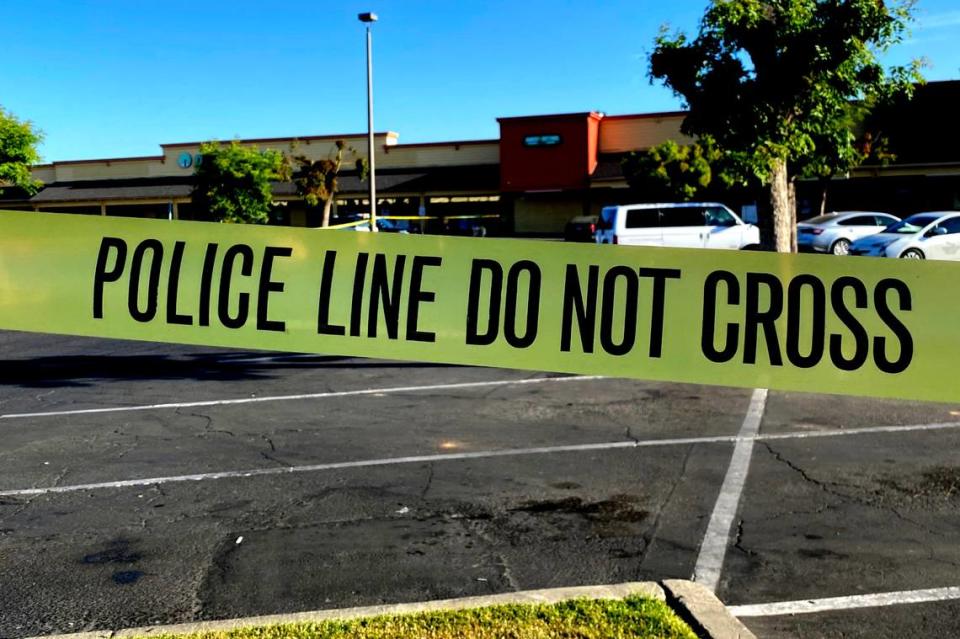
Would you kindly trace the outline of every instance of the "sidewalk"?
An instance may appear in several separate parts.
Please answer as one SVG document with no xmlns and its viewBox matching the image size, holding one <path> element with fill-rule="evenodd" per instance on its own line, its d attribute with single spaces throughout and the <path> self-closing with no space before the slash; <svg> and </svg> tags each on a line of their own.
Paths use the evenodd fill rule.
<svg viewBox="0 0 960 639">
<path fill-rule="evenodd" d="M 494 595 L 398 604 L 314 611 L 170 625 L 52 635 L 47 635 L 42 639 L 108 639 L 209 632 L 224 632 L 240 628 L 266 625 L 355 619 L 366 617 L 485 607 L 506 604 L 549 604 L 574 599 L 621 599 L 635 594 L 666 602 L 702 639 L 756 639 L 754 634 L 736 619 L 710 590 L 695 582 L 683 580 L 666 580 L 662 582 L 631 582 L 619 584 L 521 591 Z"/>
</svg>

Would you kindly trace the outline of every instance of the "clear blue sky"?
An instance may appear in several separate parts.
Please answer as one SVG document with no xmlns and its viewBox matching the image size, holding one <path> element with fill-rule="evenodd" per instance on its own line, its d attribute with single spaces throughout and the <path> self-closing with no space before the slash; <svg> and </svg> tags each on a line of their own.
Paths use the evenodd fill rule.
<svg viewBox="0 0 960 639">
<path fill-rule="evenodd" d="M 397 130 L 401 143 L 498 137 L 497 116 L 595 110 L 613 114 L 678 109 L 680 104 L 668 91 L 646 80 L 646 55 L 661 24 L 693 32 L 707 0 L 562 2 L 539 0 L 453 0 L 445 1 L 397 0 L 282 2 L 179 0 L 0 0 L 3 51 L 0 66 L 0 105 L 33 122 L 47 134 L 41 151 L 45 161 L 159 154 L 159 143 L 219 139 L 348 133 L 366 131 L 363 27 L 355 17 L 359 11 L 376 11 L 381 19 L 374 27 L 375 101 L 376 130 Z M 912 39 L 887 59 L 892 63 L 925 56 L 932 65 L 925 72 L 929 79 L 960 79 L 960 11 L 955 0 L 920 0 Z"/>
</svg>

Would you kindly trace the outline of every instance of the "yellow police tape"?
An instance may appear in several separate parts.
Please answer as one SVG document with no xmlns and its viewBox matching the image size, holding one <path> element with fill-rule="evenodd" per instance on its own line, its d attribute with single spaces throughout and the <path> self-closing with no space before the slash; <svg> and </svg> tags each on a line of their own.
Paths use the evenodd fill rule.
<svg viewBox="0 0 960 639">
<path fill-rule="evenodd" d="M 359 220 L 331 225 L 324 227 L 317 227 L 318 230 L 341 230 L 369 224 L 369 219 L 361 219 Z"/>
<path fill-rule="evenodd" d="M 686 249 L 668 249 L 391 234 L 320 233 L 316 230 L 5 211 L 0 214 L 0 328 L 127 339 L 438 362 L 787 390 L 960 401 L 957 367 L 960 360 L 960 303 L 956 294 L 960 266 L 950 263 Z"/>
</svg>

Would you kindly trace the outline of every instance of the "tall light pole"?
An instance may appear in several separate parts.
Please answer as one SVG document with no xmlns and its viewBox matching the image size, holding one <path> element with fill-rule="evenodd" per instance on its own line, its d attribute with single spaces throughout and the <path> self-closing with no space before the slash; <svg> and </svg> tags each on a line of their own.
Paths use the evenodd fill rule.
<svg viewBox="0 0 960 639">
<path fill-rule="evenodd" d="M 366 24 L 367 83 L 368 138 L 369 185 L 370 229 L 373 233 L 377 231 L 376 198 L 375 151 L 374 136 L 373 113 L 372 55 L 372 43 L 371 24 L 377 20 L 377 14 L 368 12 L 359 14 L 358 19 Z"/>
</svg>

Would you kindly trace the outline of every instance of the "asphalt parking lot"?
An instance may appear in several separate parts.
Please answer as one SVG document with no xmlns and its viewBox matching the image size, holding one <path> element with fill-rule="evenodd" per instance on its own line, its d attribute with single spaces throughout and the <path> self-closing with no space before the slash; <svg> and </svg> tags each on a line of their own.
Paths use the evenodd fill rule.
<svg viewBox="0 0 960 639">
<path fill-rule="evenodd" d="M 0 637 L 14 637 L 491 593 L 511 590 L 667 578 L 714 580 L 718 595 L 761 637 L 960 636 L 960 406 L 773 392 L 359 359 L 249 352 L 0 332 Z M 881 593 L 895 593 L 880 605 L 862 606 Z M 806 603 L 818 612 L 783 614 Z M 744 437 L 754 413 L 758 435 Z"/>
</svg>

